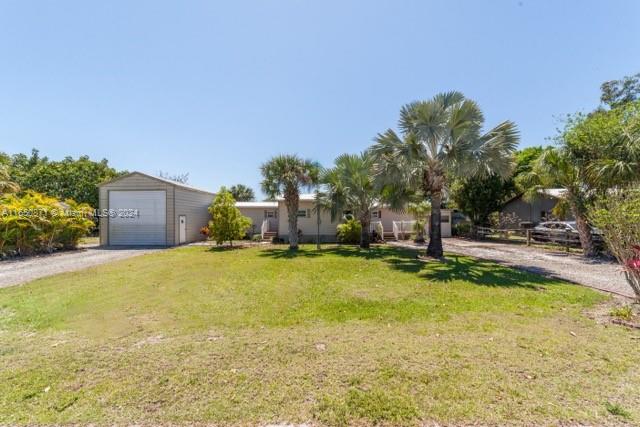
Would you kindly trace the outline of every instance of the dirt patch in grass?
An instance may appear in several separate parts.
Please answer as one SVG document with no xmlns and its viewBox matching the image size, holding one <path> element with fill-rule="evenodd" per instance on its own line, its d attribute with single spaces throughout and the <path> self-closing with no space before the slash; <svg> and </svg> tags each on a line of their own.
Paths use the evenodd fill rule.
<svg viewBox="0 0 640 427">
<path fill-rule="evenodd" d="M 608 325 L 613 324 L 635 329 L 640 329 L 640 304 L 634 302 L 630 299 L 614 295 L 610 298 L 584 311 L 585 315 L 590 318 L 601 324 Z"/>
</svg>

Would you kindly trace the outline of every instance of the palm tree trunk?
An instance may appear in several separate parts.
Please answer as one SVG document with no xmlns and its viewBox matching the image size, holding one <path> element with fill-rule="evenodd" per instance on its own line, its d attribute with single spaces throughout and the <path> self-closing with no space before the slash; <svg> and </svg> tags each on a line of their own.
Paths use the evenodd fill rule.
<svg viewBox="0 0 640 427">
<path fill-rule="evenodd" d="M 575 219 L 581 244 L 583 251 L 583 255 L 586 257 L 593 257 L 597 255 L 590 228 L 586 219 L 586 216 L 576 203 L 571 203 L 572 207 L 573 214 Z"/>
<path fill-rule="evenodd" d="M 586 218 L 586 210 L 578 192 L 567 192 L 566 200 L 575 220 L 584 257 L 594 257 L 596 253 L 590 228 Z"/>
<path fill-rule="evenodd" d="M 427 256 L 438 258 L 443 258 L 443 250 L 441 234 L 441 208 L 442 194 L 438 191 L 432 193 L 431 201 L 432 205 L 429 230 L 429 243 L 427 249 Z"/>
<path fill-rule="evenodd" d="M 370 248 L 370 237 L 369 232 L 370 220 L 368 219 L 361 219 L 360 222 L 361 226 L 361 230 L 360 247 L 366 249 Z"/>
<path fill-rule="evenodd" d="M 297 222 L 298 204 L 298 200 L 287 200 L 288 217 L 289 233 L 289 250 L 298 250 L 298 231 Z"/>
</svg>

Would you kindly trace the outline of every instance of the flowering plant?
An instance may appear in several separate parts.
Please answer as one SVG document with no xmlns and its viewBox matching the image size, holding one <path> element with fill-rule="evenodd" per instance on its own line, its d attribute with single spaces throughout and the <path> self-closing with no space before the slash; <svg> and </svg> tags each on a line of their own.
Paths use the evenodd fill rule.
<svg viewBox="0 0 640 427">
<path fill-rule="evenodd" d="M 640 245 L 633 245 L 632 248 L 635 253 L 635 255 L 631 258 L 627 260 L 626 265 L 628 269 L 640 271 Z"/>
</svg>

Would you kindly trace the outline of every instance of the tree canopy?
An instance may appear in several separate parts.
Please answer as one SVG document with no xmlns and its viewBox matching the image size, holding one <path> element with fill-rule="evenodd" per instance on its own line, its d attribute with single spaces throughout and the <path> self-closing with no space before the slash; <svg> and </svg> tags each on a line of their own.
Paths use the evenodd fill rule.
<svg viewBox="0 0 640 427">
<path fill-rule="evenodd" d="M 440 259 L 443 255 L 441 236 L 441 207 L 443 195 L 452 179 L 494 174 L 503 177 L 511 176 L 513 164 L 513 154 L 519 140 L 519 133 L 514 123 L 506 120 L 483 134 L 484 117 L 478 104 L 458 92 L 449 92 L 436 95 L 430 100 L 411 103 L 401 108 L 399 124 L 401 135 L 390 129 L 378 135 L 371 149 L 376 158 L 377 173 L 387 188 L 387 194 L 404 196 L 420 192 L 431 200 L 432 207 L 427 254 Z M 391 197 L 395 204 L 402 201 L 403 197 Z"/>
<path fill-rule="evenodd" d="M 261 172 L 263 176 L 262 189 L 270 198 L 275 198 L 280 195 L 284 198 L 288 213 L 289 239 L 289 247 L 294 250 L 298 248 L 298 237 L 297 216 L 298 212 L 300 191 L 303 189 L 310 189 L 319 182 L 320 165 L 316 162 L 302 158 L 296 155 L 278 155 L 265 162 L 261 167 Z"/>
<path fill-rule="evenodd" d="M 239 239 L 243 237 L 246 231 L 251 225 L 251 219 L 242 215 L 240 211 L 235 205 L 235 201 L 231 193 L 223 187 L 217 194 L 209 208 L 210 213 L 212 218 L 209 224 L 209 230 L 210 236 L 216 243 L 221 244 L 228 241 L 233 246 L 233 239 Z"/>
<path fill-rule="evenodd" d="M 92 160 L 87 156 L 82 156 L 77 159 L 66 157 L 60 161 L 52 161 L 45 157 L 40 157 L 38 150 L 33 149 L 30 156 L 23 154 L 16 154 L 12 156 L 3 155 L 2 160 L 7 167 L 10 178 L 23 190 L 33 190 L 62 200 L 72 199 L 79 203 L 87 203 L 95 209 L 98 205 L 98 185 L 123 174 L 108 165 L 108 161 L 104 159 L 98 162 Z"/>
<path fill-rule="evenodd" d="M 235 200 L 244 202 L 255 201 L 255 194 L 252 188 L 249 187 L 242 184 L 235 184 L 237 185 L 232 185 L 229 189 Z"/>
<path fill-rule="evenodd" d="M 630 76 L 626 76 L 618 80 L 612 80 L 604 82 L 601 86 L 601 102 L 611 108 L 618 107 L 626 103 L 640 99 L 640 73 Z"/>
</svg>

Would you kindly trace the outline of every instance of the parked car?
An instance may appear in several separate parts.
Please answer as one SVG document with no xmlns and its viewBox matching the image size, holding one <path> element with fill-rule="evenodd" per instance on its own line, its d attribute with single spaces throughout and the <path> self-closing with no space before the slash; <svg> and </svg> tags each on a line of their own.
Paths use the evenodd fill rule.
<svg viewBox="0 0 640 427">
<path fill-rule="evenodd" d="M 545 241 L 566 244 L 566 240 L 569 239 L 571 244 L 580 246 L 579 235 L 578 229 L 575 221 L 546 221 L 539 224 L 533 228 L 532 234 L 532 238 L 537 241 Z M 596 228 L 592 227 L 591 232 L 594 243 L 599 244 L 603 242 L 602 233 Z"/>
</svg>

